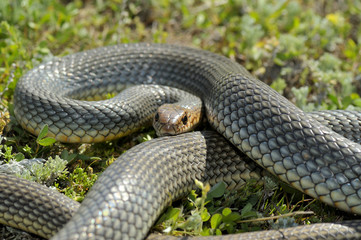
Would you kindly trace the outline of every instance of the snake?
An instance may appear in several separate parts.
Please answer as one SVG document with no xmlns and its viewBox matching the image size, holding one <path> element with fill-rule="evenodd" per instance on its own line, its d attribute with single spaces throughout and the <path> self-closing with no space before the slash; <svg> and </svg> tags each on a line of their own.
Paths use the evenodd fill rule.
<svg viewBox="0 0 361 240">
<path fill-rule="evenodd" d="M 18 81 L 14 95 L 14 112 L 17 120 L 23 128 L 36 135 L 47 123 L 50 135 L 59 141 L 68 143 L 109 141 L 136 131 L 141 125 L 151 121 L 154 114 L 148 110 L 152 107 L 157 108 L 165 102 L 176 102 L 182 93 L 164 94 L 169 86 L 195 95 L 202 99 L 205 116 L 214 131 L 192 132 L 174 136 L 165 136 L 142 143 L 132 148 L 122 155 L 104 171 L 80 205 L 45 187 L 5 174 L 0 174 L 0 223 L 11 225 L 37 234 L 46 238 L 62 239 L 163 239 L 169 236 L 148 235 L 149 230 L 166 206 L 175 199 L 186 195 L 194 186 L 195 179 L 211 183 L 223 181 L 230 187 L 237 187 L 251 178 L 259 179 L 262 171 L 266 171 L 284 182 L 310 196 L 346 212 L 361 215 L 361 147 L 359 143 L 360 116 L 353 111 L 341 112 L 334 111 L 311 114 L 304 112 L 267 85 L 256 78 L 239 64 L 226 57 L 207 51 L 176 45 L 139 43 L 108 46 L 69 55 L 51 60 L 30 70 Z M 284 229 L 215 237 L 219 239 L 359 239 L 361 235 L 361 220 L 352 220 L 339 223 L 323 223 Z M 118 92 L 126 86 L 139 84 L 157 94 L 155 99 L 148 98 L 142 103 L 133 102 L 142 92 L 133 88 L 126 94 L 132 101 L 128 102 L 121 96 L 99 101 L 109 92 Z"/>
</svg>

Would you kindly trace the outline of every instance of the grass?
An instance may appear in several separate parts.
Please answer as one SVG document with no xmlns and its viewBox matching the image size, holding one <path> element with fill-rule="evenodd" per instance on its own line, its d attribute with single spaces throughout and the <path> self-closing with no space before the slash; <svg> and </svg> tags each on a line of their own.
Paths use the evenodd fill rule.
<svg viewBox="0 0 361 240">
<path fill-rule="evenodd" d="M 146 128 L 140 133 L 116 141 L 97 144 L 67 145 L 52 142 L 43 136 L 37 138 L 28 134 L 17 124 L 12 111 L 12 98 L 17 80 L 28 70 L 47 59 L 101 46 L 121 43 L 142 42 L 174 43 L 197 47 L 224 55 L 242 64 L 253 74 L 276 89 L 299 107 L 307 111 L 329 109 L 359 109 L 361 105 L 358 80 L 360 75 L 361 3 L 356 0 L 330 1 L 262 0 L 231 0 L 227 1 L 195 0 L 124 1 L 120 0 L 99 1 L 21 0 L 2 0 L 0 4 L 0 128 L 2 139 L 0 147 L 1 167 L 8 165 L 19 168 L 20 160 L 38 158 L 49 159 L 47 164 L 37 163 L 30 169 L 21 167 L 28 178 L 54 187 L 80 202 L 100 173 L 123 152 L 138 143 L 154 137 L 154 133 Z M 282 186 L 268 187 L 266 183 L 263 187 L 245 186 L 244 192 L 229 193 L 220 187 L 222 194 L 206 201 L 207 186 L 200 186 L 204 193 L 192 192 L 186 202 L 178 201 L 161 217 L 164 221 L 156 226 L 155 230 L 180 234 L 186 232 L 192 235 L 223 234 L 248 230 L 324 221 L 332 221 L 352 217 L 297 193 L 284 191 Z M 284 214 L 288 220 L 247 221 L 253 218 L 265 218 Z M 314 211 L 317 215 L 289 213 Z"/>
</svg>

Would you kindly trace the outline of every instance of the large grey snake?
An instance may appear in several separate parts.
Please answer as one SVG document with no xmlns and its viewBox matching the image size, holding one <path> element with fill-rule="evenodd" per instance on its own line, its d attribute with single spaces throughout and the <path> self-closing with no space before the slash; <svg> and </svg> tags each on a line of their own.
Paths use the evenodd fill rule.
<svg viewBox="0 0 361 240">
<path fill-rule="evenodd" d="M 169 45 L 132 44 L 101 48 L 71 55 L 45 63 L 28 72 L 18 83 L 14 97 L 15 113 L 20 125 L 36 134 L 44 123 L 48 124 L 50 132 L 61 141 L 98 141 L 107 140 L 127 134 L 137 127 L 134 123 L 143 119 L 133 110 L 144 106 L 119 104 L 113 99 L 96 102 L 73 100 L 98 94 L 93 89 L 100 89 L 100 95 L 109 90 L 119 90 L 119 84 L 124 82 L 168 85 L 186 90 L 201 97 L 204 103 L 207 118 L 213 128 L 237 148 L 265 169 L 287 183 L 311 196 L 347 212 L 361 214 L 361 146 L 336 133 L 296 107 L 265 84 L 256 79 L 238 64 L 224 57 L 205 51 Z M 237 170 L 235 174 L 226 172 L 218 176 L 211 169 L 234 169 L 240 166 L 238 153 L 215 133 L 206 132 L 202 133 L 196 132 L 173 137 L 159 138 L 137 146 L 124 154 L 105 171 L 91 190 L 74 217 L 53 239 L 142 239 L 146 237 L 149 229 L 169 201 L 187 193 L 194 183 L 195 178 L 205 181 L 225 180 L 229 184 L 237 184 L 242 178 Z M 277 239 L 285 236 L 296 237 L 337 237 L 360 238 L 361 227 L 359 220 L 342 224 L 323 224 L 280 231 L 261 232 L 243 236 L 247 238 Z M 34 205 L 28 205 L 12 187 L 20 186 L 23 190 L 33 186 L 5 175 L 0 177 L 0 191 L 1 205 L 0 222 L 15 223 L 25 211 L 33 209 Z M 41 228 L 45 236 L 51 236 L 54 232 L 55 213 L 35 224 L 26 221 L 17 225 L 31 224 L 29 228 Z M 350 111 L 349 125 L 360 122 Z M 57 209 L 55 214 L 66 210 L 59 210 L 60 203 L 44 203 Z M 7 212 L 18 208 L 21 213 L 13 218 Z M 43 190 L 29 191 L 24 194 L 40 194 Z M 90 90 L 83 95 L 83 88 Z M 22 202 L 10 206 L 16 200 Z M 43 210 L 42 215 L 51 211 Z M 248 174 L 258 174 L 257 170 Z M 335 119 L 336 113 L 329 118 Z M 38 198 L 36 204 L 42 204 Z M 7 197 L 12 200 L 3 200 Z"/>
</svg>

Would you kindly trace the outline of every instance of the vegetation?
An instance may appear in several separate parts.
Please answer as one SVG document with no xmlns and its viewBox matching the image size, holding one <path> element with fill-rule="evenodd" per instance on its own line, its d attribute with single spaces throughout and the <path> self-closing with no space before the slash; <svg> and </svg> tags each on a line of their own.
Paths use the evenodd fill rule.
<svg viewBox="0 0 361 240">
<path fill-rule="evenodd" d="M 299 107 L 307 111 L 327 109 L 357 109 L 361 107 L 361 99 L 359 95 L 361 36 L 361 2 L 356 0 L 325 1 L 293 0 L 219 0 L 127 0 L 86 0 L 1 0 L 0 5 L 0 136 L 0 171 L 12 171 L 55 188 L 80 202 L 99 174 L 123 152 L 138 143 L 154 137 L 154 133 L 148 128 L 137 134 L 116 141 L 97 144 L 66 145 L 54 142 L 43 135 L 37 138 L 27 133 L 17 124 L 13 113 L 12 98 L 17 81 L 27 71 L 41 62 L 59 56 L 106 45 L 134 42 L 152 42 L 182 44 L 200 48 L 224 55 L 244 65 L 250 72 L 276 89 Z M 351 217 L 301 194 L 284 192 L 282 187 L 266 184 L 262 187 L 247 184 L 241 192 L 227 192 L 221 183 L 210 190 L 209 186 L 199 183 L 202 192 L 192 192 L 186 201 L 176 202 L 161 218 L 155 230 L 175 234 L 187 233 L 194 235 L 222 234 L 323 221 L 331 221 Z M 29 164 L 23 164 L 22 159 L 38 159 Z M 278 215 L 287 217 L 278 220 Z M 48 159 L 45 165 L 41 159 Z M 308 214 L 312 210 L 316 215 Z"/>
</svg>

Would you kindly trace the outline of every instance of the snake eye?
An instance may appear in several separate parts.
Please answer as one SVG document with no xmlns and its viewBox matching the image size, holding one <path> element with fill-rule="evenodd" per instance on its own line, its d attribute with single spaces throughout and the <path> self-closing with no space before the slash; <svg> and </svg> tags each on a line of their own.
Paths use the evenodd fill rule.
<svg viewBox="0 0 361 240">
<path fill-rule="evenodd" d="M 184 125 L 186 125 L 188 120 L 188 118 L 186 114 L 182 119 L 183 126 Z"/>
<path fill-rule="evenodd" d="M 155 116 L 154 115 L 154 120 L 157 121 L 159 120 L 159 114 L 157 112 Z"/>
</svg>

